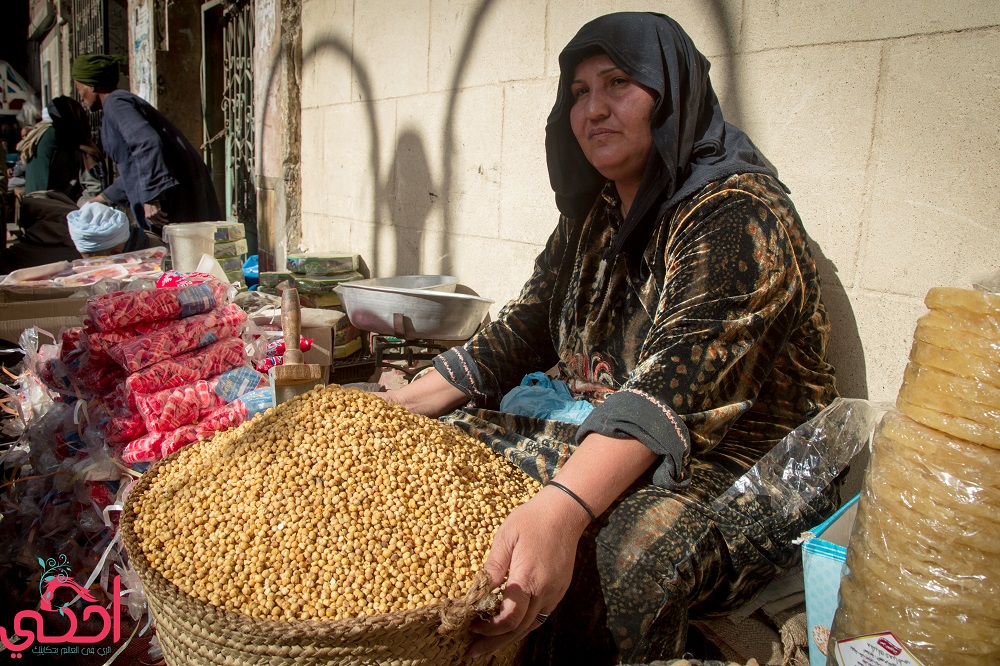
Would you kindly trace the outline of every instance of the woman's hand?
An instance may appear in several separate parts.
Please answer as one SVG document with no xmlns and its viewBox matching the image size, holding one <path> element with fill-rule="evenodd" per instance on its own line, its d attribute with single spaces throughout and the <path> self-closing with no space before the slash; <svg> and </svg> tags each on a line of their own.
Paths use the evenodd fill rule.
<svg viewBox="0 0 1000 666">
<path fill-rule="evenodd" d="M 494 652 L 540 626 L 537 616 L 550 614 L 565 594 L 571 582 L 578 542 L 589 521 L 589 517 L 575 501 L 557 489 L 549 487 L 543 489 L 527 503 L 515 509 L 497 531 L 484 569 L 491 576 L 494 587 L 506 580 L 503 600 L 498 614 L 489 621 L 476 621 L 470 629 L 479 636 L 470 647 L 469 656 L 473 657 Z"/>
<path fill-rule="evenodd" d="M 433 417 L 437 417 L 447 413 L 469 401 L 469 397 L 463 392 L 448 382 L 435 368 L 408 384 L 400 388 L 376 394 L 389 402 L 394 402 L 415 413 Z"/>
</svg>

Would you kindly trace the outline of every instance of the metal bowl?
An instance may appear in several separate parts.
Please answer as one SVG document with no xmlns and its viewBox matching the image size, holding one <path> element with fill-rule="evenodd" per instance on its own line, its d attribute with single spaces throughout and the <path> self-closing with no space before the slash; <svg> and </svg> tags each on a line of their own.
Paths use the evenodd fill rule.
<svg viewBox="0 0 1000 666">
<path fill-rule="evenodd" d="M 355 285 L 391 288 L 431 290 L 447 292 L 454 292 L 459 281 L 457 277 L 446 275 L 408 275 L 404 276 L 398 276 L 351 281 L 350 284 Z"/>
<path fill-rule="evenodd" d="M 483 321 L 493 300 L 470 295 L 430 289 L 415 289 L 367 284 L 362 281 L 341 283 L 336 289 L 346 309 L 348 317 L 353 325 L 362 330 L 409 340 L 423 339 L 432 340 L 466 340 L 474 334 Z"/>
</svg>

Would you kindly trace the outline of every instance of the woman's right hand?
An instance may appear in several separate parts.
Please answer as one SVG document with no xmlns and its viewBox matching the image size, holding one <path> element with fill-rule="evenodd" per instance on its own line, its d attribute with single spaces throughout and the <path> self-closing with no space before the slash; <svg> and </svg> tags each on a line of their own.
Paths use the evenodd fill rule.
<svg viewBox="0 0 1000 666">
<path fill-rule="evenodd" d="M 515 509 L 497 530 L 484 569 L 490 576 L 494 587 L 505 582 L 504 597 L 497 615 L 491 619 L 474 622 L 470 630 L 478 636 L 470 648 L 469 657 L 495 652 L 510 643 L 519 640 L 542 624 L 554 610 L 565 594 L 572 580 L 577 546 L 581 536 L 589 523 L 589 517 L 574 500 L 555 488 L 544 488 L 530 500 Z"/>
<path fill-rule="evenodd" d="M 447 413 L 468 402 L 470 397 L 448 382 L 435 368 L 431 371 L 410 383 L 400 388 L 375 394 L 385 399 L 399 404 L 411 412 L 432 417 L 437 417 Z"/>
</svg>

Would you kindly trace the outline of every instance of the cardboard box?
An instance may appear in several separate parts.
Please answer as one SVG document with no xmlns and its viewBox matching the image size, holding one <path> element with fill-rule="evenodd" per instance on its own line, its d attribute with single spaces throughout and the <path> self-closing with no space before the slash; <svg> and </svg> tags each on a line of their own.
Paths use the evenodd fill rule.
<svg viewBox="0 0 1000 666">
<path fill-rule="evenodd" d="M 846 569 L 847 548 L 857 512 L 859 495 L 855 495 L 823 523 L 806 533 L 802 543 L 807 623 L 809 635 L 809 657 L 811 666 L 824 666 L 827 662 L 827 643 L 839 599 L 840 583 Z"/>
<path fill-rule="evenodd" d="M 57 336 L 62 328 L 81 326 L 84 318 L 83 312 L 87 298 L 61 298 L 63 299 L 41 300 L 7 303 L 0 303 L 0 338 L 16 345 L 21 334 L 25 329 L 35 326 Z M 52 343 L 49 339 L 44 343 Z"/>
</svg>

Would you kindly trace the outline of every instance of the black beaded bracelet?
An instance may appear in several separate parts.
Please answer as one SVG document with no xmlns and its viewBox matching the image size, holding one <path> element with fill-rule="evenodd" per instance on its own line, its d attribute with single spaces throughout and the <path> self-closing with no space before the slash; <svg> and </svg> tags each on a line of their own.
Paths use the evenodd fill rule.
<svg viewBox="0 0 1000 666">
<path fill-rule="evenodd" d="M 596 520 L 596 516 L 589 506 L 575 493 L 563 485 L 555 481 L 549 481 L 547 485 L 555 487 L 563 491 L 576 501 L 588 514 L 592 522 Z"/>
</svg>

